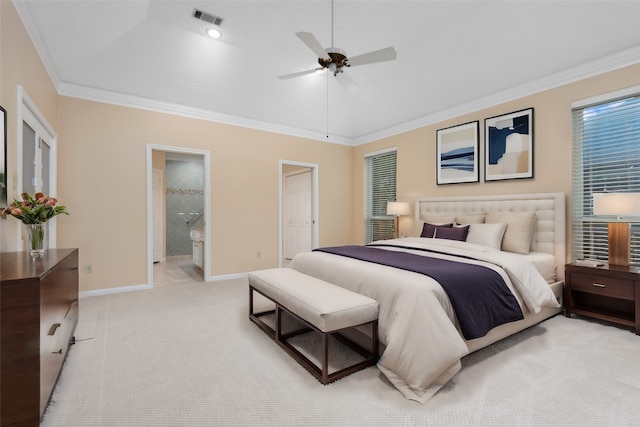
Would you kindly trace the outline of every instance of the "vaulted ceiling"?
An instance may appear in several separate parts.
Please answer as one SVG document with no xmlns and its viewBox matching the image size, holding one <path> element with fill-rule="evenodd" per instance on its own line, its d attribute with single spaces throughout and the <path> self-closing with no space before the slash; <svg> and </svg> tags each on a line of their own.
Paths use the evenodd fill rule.
<svg viewBox="0 0 640 427">
<path fill-rule="evenodd" d="M 357 144 L 428 124 L 442 119 L 640 61 L 640 1 L 353 1 L 345 0 L 251 1 L 133 0 L 55 1 L 13 0 L 60 94 L 189 115 L 201 118 L 342 143 Z M 294 34 L 303 31 L 313 33 L 324 48 L 334 45 L 352 56 L 391 46 L 397 50 L 397 60 L 351 67 L 336 78 L 325 71 L 284 80 L 277 77 L 318 67 L 317 56 Z M 212 25 L 192 17 L 195 8 L 223 18 L 221 40 L 208 39 L 204 31 Z"/>
</svg>

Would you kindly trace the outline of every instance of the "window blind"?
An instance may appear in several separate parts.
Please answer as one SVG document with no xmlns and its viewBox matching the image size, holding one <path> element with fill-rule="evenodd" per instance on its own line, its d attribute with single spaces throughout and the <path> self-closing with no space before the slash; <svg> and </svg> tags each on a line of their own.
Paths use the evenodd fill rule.
<svg viewBox="0 0 640 427">
<path fill-rule="evenodd" d="M 604 192 L 640 192 L 640 94 L 620 99 L 616 99 L 572 109 L 573 136 L 572 147 L 572 252 L 575 259 L 587 258 L 606 261 L 608 257 L 608 222 L 617 220 L 616 217 L 593 216 L 593 194 Z M 640 266 L 640 224 L 631 224 L 631 265 Z M 629 221 L 639 221 L 639 217 L 625 219 Z"/>
<path fill-rule="evenodd" d="M 394 218 L 386 214 L 386 209 L 387 201 L 396 201 L 396 149 L 389 151 L 369 155 L 365 157 L 365 175 L 366 185 L 365 208 L 366 230 L 365 234 L 366 244 L 376 240 L 393 238 Z"/>
</svg>

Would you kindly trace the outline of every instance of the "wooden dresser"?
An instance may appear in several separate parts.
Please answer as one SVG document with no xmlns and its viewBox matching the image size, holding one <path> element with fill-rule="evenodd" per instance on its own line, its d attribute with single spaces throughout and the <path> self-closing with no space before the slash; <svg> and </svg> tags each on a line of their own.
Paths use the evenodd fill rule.
<svg viewBox="0 0 640 427">
<path fill-rule="evenodd" d="M 26 252 L 0 253 L 0 350 L 1 354 L 0 405 L 0 426 L 38 426 L 56 382 L 75 330 L 78 319 L 78 249 L 52 249 L 46 251 L 43 258 L 31 259 Z"/>
</svg>

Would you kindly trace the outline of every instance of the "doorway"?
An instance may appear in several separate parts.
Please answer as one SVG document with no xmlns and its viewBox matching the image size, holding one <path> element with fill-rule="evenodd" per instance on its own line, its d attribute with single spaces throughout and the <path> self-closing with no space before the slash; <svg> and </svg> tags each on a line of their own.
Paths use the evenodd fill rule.
<svg viewBox="0 0 640 427">
<path fill-rule="evenodd" d="M 285 267 L 297 253 L 309 251 L 318 247 L 318 209 L 317 184 L 318 168 L 317 164 L 288 161 L 280 161 L 279 190 L 280 197 L 279 210 L 279 267 Z"/>
<path fill-rule="evenodd" d="M 210 226 L 210 158 L 209 151 L 147 144 L 147 249 L 148 283 L 153 287 L 180 283 L 182 275 L 186 282 L 192 281 L 196 276 L 207 281 L 211 275 L 210 268 Z M 198 237 L 197 242 L 191 239 L 196 233 Z M 163 240 L 158 245 L 158 238 Z"/>
</svg>

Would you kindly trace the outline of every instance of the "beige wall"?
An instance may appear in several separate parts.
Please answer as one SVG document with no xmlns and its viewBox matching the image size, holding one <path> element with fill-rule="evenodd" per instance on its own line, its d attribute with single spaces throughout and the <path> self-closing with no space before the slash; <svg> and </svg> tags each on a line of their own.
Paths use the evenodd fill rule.
<svg viewBox="0 0 640 427">
<path fill-rule="evenodd" d="M 58 96 L 55 88 L 24 28 L 15 8 L 11 1 L 0 1 L 0 104 L 7 110 L 7 126 L 8 194 L 9 200 L 19 197 L 17 185 L 17 170 L 18 152 L 17 137 L 18 85 L 22 86 L 24 90 L 37 106 L 48 122 L 53 128 L 57 130 L 58 105 Z M 4 252 L 17 250 L 21 230 L 19 221 L 11 217 L 0 217 L 0 251 Z M 59 188 L 58 194 L 62 199 L 65 194 L 63 189 Z"/>
<path fill-rule="evenodd" d="M 58 247 L 80 247 L 81 291 L 146 284 L 146 144 L 209 150 L 211 159 L 211 273 L 215 276 L 239 273 L 278 265 L 278 164 L 280 160 L 318 164 L 319 182 L 319 244 L 323 246 L 364 242 L 363 203 L 363 158 L 366 153 L 392 146 L 398 146 L 398 200 L 411 202 L 417 197 L 478 194 L 501 194 L 543 192 L 563 192 L 570 196 L 571 127 L 570 106 L 572 101 L 640 84 L 640 64 L 428 126 L 358 147 L 351 147 L 141 110 L 58 96 L 11 2 L 0 2 L 0 103 L 8 112 L 9 197 L 16 197 L 17 127 L 17 86 L 21 84 L 58 133 L 58 196 L 72 214 L 58 221 Z M 530 107 L 535 108 L 535 179 L 436 186 L 435 181 L 435 133 L 437 129 L 478 119 L 482 130 L 485 118 Z M 0 220 L 2 251 L 16 250 L 20 222 L 9 218 Z M 408 235 L 413 227 L 411 218 L 402 218 L 401 231 Z M 93 273 L 85 274 L 83 266 L 92 264 Z"/>
<path fill-rule="evenodd" d="M 353 177 L 353 240 L 360 243 L 364 241 L 363 191 L 364 177 L 364 155 L 388 147 L 397 146 L 397 200 L 411 202 L 411 213 L 414 209 L 413 200 L 419 197 L 437 197 L 467 195 L 482 195 L 548 192 L 562 192 L 567 194 L 568 210 L 570 206 L 571 183 L 571 102 L 640 84 L 640 64 L 569 84 L 432 125 L 354 148 L 352 169 Z M 483 183 L 484 167 L 480 169 L 480 183 L 473 183 L 436 185 L 436 130 L 476 120 L 480 120 L 480 146 L 483 154 L 484 132 L 484 119 L 530 107 L 534 107 L 534 178 Z M 408 235 L 413 231 L 413 218 L 404 216 L 400 221 L 400 231 Z"/>
<path fill-rule="evenodd" d="M 278 266 L 278 198 L 279 160 L 319 164 L 319 239 L 321 245 L 350 243 L 350 212 L 348 207 L 351 199 L 351 151 L 350 147 L 204 121 L 60 96 L 59 186 L 65 189 L 65 202 L 71 214 L 68 221 L 60 222 L 58 244 L 62 247 L 80 247 L 80 265 L 92 264 L 92 274 L 81 273 L 81 288 L 86 291 L 121 286 L 131 286 L 147 283 L 146 246 L 146 144 L 206 150 L 211 153 L 211 235 L 212 249 L 210 259 L 213 276 L 242 273 L 256 269 Z"/>
</svg>

